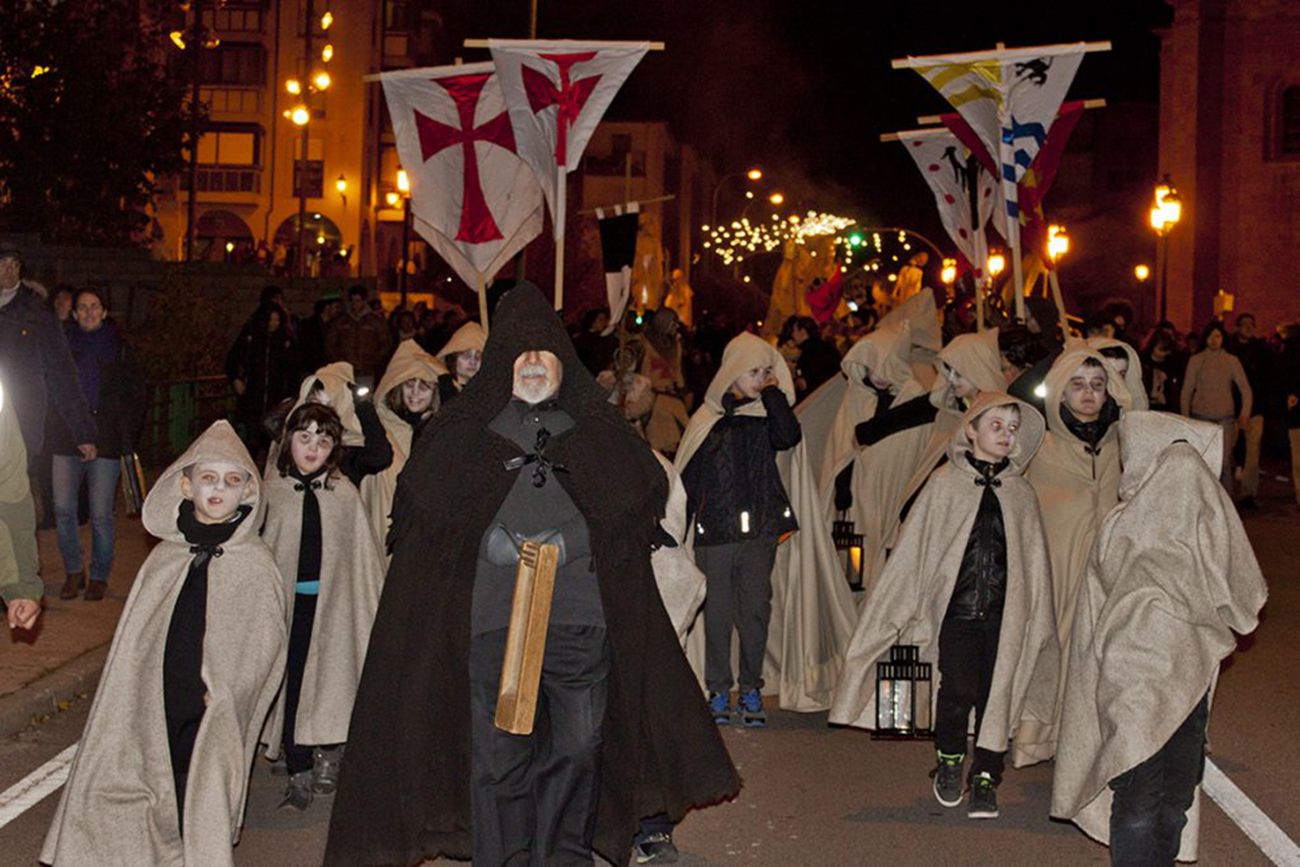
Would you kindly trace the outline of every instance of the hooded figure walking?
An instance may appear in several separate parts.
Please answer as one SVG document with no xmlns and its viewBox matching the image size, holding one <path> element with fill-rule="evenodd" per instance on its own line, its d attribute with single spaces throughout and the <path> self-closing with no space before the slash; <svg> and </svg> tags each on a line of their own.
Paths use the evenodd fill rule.
<svg viewBox="0 0 1300 867">
<path fill-rule="evenodd" d="M 664 471 L 583 367 L 560 321 L 536 287 L 521 283 L 501 300 L 478 376 L 429 424 L 398 482 L 389 542 L 393 555 L 360 685 L 325 858 L 327 865 L 407 864 L 441 854 L 487 866 L 507 863 L 592 864 L 593 849 L 614 864 L 627 863 L 639 818 L 664 813 L 677 822 L 689 809 L 733 796 L 741 784 L 698 690 L 656 586 L 650 559 L 669 488 Z M 530 736 L 506 734 L 493 723 L 515 577 L 514 541 L 564 536 L 543 661 L 536 727 Z"/>
</svg>

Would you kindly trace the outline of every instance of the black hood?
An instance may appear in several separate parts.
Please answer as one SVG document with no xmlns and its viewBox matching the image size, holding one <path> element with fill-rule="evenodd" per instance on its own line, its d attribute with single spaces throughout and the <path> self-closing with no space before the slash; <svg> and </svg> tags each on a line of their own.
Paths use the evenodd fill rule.
<svg viewBox="0 0 1300 867">
<path fill-rule="evenodd" d="M 495 417 L 512 398 L 514 361 L 529 350 L 550 351 L 562 364 L 562 384 L 555 402 L 573 417 L 598 415 L 617 420 L 618 416 L 578 356 L 572 342 L 559 317 L 541 291 L 533 284 L 525 282 L 516 285 L 502 299 L 495 312 L 479 372 L 465 387 L 458 397 L 434 417 L 433 424 L 440 427 L 471 417 L 486 422 Z"/>
</svg>

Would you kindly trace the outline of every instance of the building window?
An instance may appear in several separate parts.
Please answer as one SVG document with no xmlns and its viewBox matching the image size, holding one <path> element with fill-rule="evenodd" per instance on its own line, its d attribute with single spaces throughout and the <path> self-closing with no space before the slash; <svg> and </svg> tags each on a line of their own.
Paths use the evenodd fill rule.
<svg viewBox="0 0 1300 867">
<path fill-rule="evenodd" d="M 200 55 L 201 61 L 201 80 L 203 84 L 233 86 L 262 87 L 266 80 L 266 64 L 264 47 L 259 43 L 222 42 L 217 48 L 203 51 Z"/>
<path fill-rule="evenodd" d="M 1281 159 L 1300 159 L 1300 85 L 1293 85 L 1283 89 L 1280 96 L 1277 129 L 1275 139 L 1275 156 Z"/>
<path fill-rule="evenodd" d="M 215 127 L 207 130 L 199 141 L 198 163 L 205 166 L 259 166 L 260 130 L 255 128 L 237 127 Z"/>
</svg>

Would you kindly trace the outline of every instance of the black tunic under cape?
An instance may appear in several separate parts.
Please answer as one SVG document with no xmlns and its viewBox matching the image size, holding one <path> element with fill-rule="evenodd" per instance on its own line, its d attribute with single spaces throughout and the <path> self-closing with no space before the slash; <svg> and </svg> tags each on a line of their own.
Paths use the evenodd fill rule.
<svg viewBox="0 0 1300 867">
<path fill-rule="evenodd" d="M 523 283 L 505 295 L 497 311 L 479 374 L 429 423 L 398 481 L 389 544 L 393 555 L 374 627 L 349 732 L 348 754 L 333 811 L 325 861 L 327 865 L 407 865 L 438 854 L 465 859 L 471 854 L 469 677 L 470 610 L 479 542 L 515 479 L 503 465 L 522 451 L 487 427 L 512 396 L 514 359 L 526 350 L 551 350 L 563 364 L 563 383 L 556 402 L 577 422 L 573 430 L 553 437 L 547 451 L 567 492 L 587 521 L 608 632 L 612 665 L 602 753 L 595 849 L 612 863 L 626 864 L 639 818 L 664 813 L 678 821 L 689 809 L 733 797 L 741 784 L 681 648 L 657 590 L 650 562 L 651 543 L 665 507 L 668 481 L 650 450 L 618 414 L 580 362 L 556 314 L 536 287 Z"/>
</svg>

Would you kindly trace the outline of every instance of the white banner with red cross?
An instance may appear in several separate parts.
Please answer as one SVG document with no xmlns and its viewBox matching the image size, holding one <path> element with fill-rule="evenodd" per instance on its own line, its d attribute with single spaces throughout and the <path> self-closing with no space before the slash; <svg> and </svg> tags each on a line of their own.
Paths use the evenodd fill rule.
<svg viewBox="0 0 1300 867">
<path fill-rule="evenodd" d="M 566 182 L 567 173 L 577 168 L 589 139 L 623 83 L 650 48 L 650 42 L 597 42 L 562 40 L 506 40 L 490 39 L 488 43 L 498 74 L 520 156 L 532 167 L 541 185 L 552 215 L 556 245 L 556 308 L 562 307 Z"/>
<path fill-rule="evenodd" d="M 481 290 L 516 253 L 541 232 L 543 221 L 542 191 L 531 168 L 520 158 L 499 81 L 492 62 L 388 72 L 380 75 L 393 126 L 400 163 L 409 176 L 413 226 L 467 284 Z"/>
</svg>

